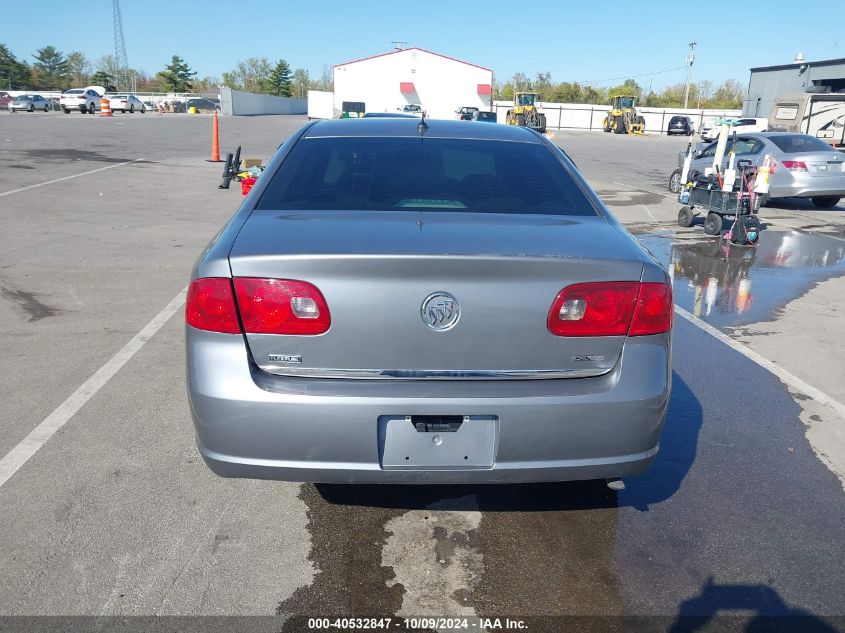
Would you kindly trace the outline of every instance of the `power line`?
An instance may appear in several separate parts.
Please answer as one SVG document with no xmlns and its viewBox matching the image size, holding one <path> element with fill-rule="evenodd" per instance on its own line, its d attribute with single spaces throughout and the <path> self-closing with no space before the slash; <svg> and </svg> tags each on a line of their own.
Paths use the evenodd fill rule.
<svg viewBox="0 0 845 633">
<path fill-rule="evenodd" d="M 657 75 L 685 69 L 687 66 L 682 66 L 664 70 L 633 75 L 628 75 L 617 77 L 597 80 L 581 81 L 577 83 L 586 84 L 594 84 L 612 81 L 623 81 L 627 79 L 633 79 L 637 78 Z"/>
</svg>

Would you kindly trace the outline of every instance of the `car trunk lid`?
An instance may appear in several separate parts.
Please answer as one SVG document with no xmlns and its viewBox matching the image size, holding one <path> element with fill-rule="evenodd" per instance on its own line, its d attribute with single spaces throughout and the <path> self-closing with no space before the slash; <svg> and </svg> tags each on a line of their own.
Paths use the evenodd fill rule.
<svg viewBox="0 0 845 633">
<path fill-rule="evenodd" d="M 584 218 L 466 213 L 324 211 L 292 212 L 256 211 L 242 229 L 230 254 L 231 271 L 235 277 L 279 278 L 306 281 L 321 290 L 331 314 L 331 329 L 318 336 L 247 334 L 246 339 L 255 364 L 269 373 L 323 377 L 462 378 L 540 378 L 595 375 L 610 371 L 621 352 L 625 336 L 559 338 L 549 332 L 546 322 L 552 304 L 561 289 L 571 284 L 594 281 L 640 281 L 643 265 L 641 252 L 630 237 L 600 217 Z M 457 324 L 439 331 L 427 323 L 432 311 L 443 310 L 445 303 L 423 304 L 436 293 L 448 293 L 460 307 Z"/>
</svg>

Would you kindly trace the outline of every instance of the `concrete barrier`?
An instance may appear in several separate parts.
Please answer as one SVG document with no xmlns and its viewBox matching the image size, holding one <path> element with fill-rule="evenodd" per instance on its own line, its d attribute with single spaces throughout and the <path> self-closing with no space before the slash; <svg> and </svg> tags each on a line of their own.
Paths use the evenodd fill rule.
<svg viewBox="0 0 845 633">
<path fill-rule="evenodd" d="M 603 119 L 610 110 L 610 105 L 577 104 L 541 102 L 540 107 L 547 120 L 547 129 L 573 129 L 601 131 Z M 672 115 L 685 115 L 692 118 L 696 133 L 700 133 L 702 126 L 711 125 L 718 117 L 739 117 L 742 110 L 700 109 L 637 107 L 638 112 L 646 119 L 645 132 L 664 134 Z M 505 123 L 507 111 L 512 108 L 512 101 L 496 101 L 494 105 L 498 123 Z"/>
<path fill-rule="evenodd" d="M 224 87 L 220 89 L 221 99 L 221 112 L 225 115 L 261 115 L 284 114 L 305 114 L 307 110 L 307 101 L 303 99 L 296 99 L 239 91 Z"/>
</svg>

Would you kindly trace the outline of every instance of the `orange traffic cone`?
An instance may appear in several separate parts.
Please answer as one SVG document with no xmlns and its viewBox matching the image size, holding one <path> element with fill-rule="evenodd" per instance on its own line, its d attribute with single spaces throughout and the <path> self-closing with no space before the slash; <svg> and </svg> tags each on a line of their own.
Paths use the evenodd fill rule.
<svg viewBox="0 0 845 633">
<path fill-rule="evenodd" d="M 110 103 L 109 99 L 103 98 L 100 103 L 101 109 L 101 117 L 112 117 L 112 111 L 111 113 Z"/>
<path fill-rule="evenodd" d="M 223 162 L 220 160 L 219 145 L 219 121 L 217 112 L 215 111 L 213 116 L 212 127 L 212 149 L 210 162 Z"/>
</svg>

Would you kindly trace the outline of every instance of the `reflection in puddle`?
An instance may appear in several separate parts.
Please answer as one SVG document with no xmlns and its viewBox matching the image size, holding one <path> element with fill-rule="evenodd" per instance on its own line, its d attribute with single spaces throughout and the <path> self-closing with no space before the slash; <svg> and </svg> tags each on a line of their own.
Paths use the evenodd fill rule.
<svg viewBox="0 0 845 633">
<path fill-rule="evenodd" d="M 822 235 L 768 230 L 764 233 L 757 247 L 736 246 L 717 239 L 675 242 L 669 234 L 642 235 L 637 238 L 666 265 L 674 281 L 675 303 L 716 326 L 732 326 L 771 319 L 774 311 L 806 292 L 813 284 L 842 274 L 845 269 L 845 243 Z"/>
</svg>

